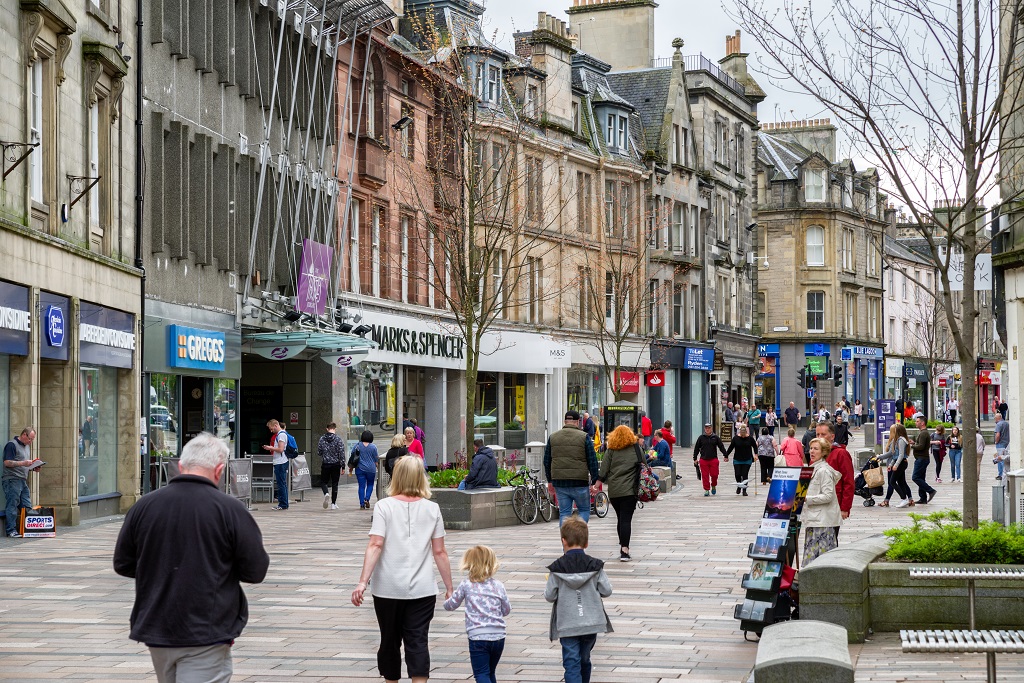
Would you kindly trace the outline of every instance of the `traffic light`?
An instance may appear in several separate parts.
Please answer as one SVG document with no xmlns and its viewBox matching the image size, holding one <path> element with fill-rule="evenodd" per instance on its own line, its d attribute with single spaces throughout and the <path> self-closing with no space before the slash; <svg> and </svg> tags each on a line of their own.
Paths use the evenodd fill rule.
<svg viewBox="0 0 1024 683">
<path fill-rule="evenodd" d="M 801 388 L 807 388 L 807 367 L 801 367 L 798 373 L 798 383 Z"/>
<path fill-rule="evenodd" d="M 841 365 L 835 365 L 832 369 L 832 377 L 834 381 L 834 385 L 837 387 L 843 386 L 843 369 Z"/>
</svg>

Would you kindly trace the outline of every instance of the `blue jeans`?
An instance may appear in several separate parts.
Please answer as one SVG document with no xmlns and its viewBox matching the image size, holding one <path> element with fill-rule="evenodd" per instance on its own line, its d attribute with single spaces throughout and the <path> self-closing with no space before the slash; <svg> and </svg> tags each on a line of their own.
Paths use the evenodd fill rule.
<svg viewBox="0 0 1024 683">
<path fill-rule="evenodd" d="M 289 505 L 288 478 L 288 471 L 289 463 L 275 464 L 274 466 L 275 487 L 277 492 L 278 506 L 283 509 L 288 509 Z"/>
<path fill-rule="evenodd" d="M 912 479 L 914 483 L 918 486 L 919 500 L 927 500 L 926 494 L 931 493 L 935 493 L 935 489 L 928 484 L 926 480 L 927 471 L 930 460 L 929 457 L 914 458 L 914 465 Z"/>
<path fill-rule="evenodd" d="M 1000 478 L 1004 476 L 1005 460 L 1007 456 L 1007 447 L 996 447 L 996 456 L 999 458 L 996 463 L 997 469 L 997 474 Z"/>
<path fill-rule="evenodd" d="M 2 479 L 2 487 L 6 500 L 6 507 L 5 511 L 6 517 L 6 533 L 18 532 L 19 508 L 32 508 L 30 491 L 26 480 L 18 478 Z"/>
<path fill-rule="evenodd" d="M 585 522 L 589 522 L 590 510 L 590 494 L 589 487 L 573 487 L 569 488 L 555 487 L 555 492 L 557 497 L 559 509 L 559 520 L 560 526 L 572 513 L 572 508 L 574 501 L 580 517 Z"/>
<path fill-rule="evenodd" d="M 474 677 L 476 683 L 497 683 L 495 673 L 505 645 L 505 638 L 496 641 L 478 640 L 469 640 L 469 647 L 470 661 Z"/>
<path fill-rule="evenodd" d="M 952 473 L 952 478 L 957 480 L 962 479 L 962 473 L 961 469 L 962 459 L 962 449 L 950 449 L 949 453 L 950 455 L 950 465 Z M 980 458 L 980 453 L 978 457 Z"/>
<path fill-rule="evenodd" d="M 361 469 L 357 469 L 356 473 L 358 485 L 358 490 L 359 500 L 361 505 L 368 505 L 373 491 L 376 472 L 366 472 Z"/>
<path fill-rule="evenodd" d="M 564 683 L 589 683 L 591 676 L 591 652 L 596 642 L 596 634 L 580 636 L 560 638 L 564 671 Z"/>
</svg>

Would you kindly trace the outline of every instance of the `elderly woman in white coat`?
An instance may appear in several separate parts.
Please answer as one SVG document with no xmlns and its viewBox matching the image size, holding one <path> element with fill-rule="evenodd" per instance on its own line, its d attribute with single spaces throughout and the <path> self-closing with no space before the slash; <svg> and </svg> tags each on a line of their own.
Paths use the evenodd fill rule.
<svg viewBox="0 0 1024 683">
<path fill-rule="evenodd" d="M 840 526 L 842 519 L 836 491 L 836 484 L 842 475 L 827 464 L 825 459 L 830 449 L 829 444 L 823 439 L 816 438 L 810 441 L 810 461 L 814 471 L 802 509 L 801 519 L 805 532 L 805 545 L 803 559 L 804 567 L 818 556 L 838 546 L 836 529 Z"/>
</svg>

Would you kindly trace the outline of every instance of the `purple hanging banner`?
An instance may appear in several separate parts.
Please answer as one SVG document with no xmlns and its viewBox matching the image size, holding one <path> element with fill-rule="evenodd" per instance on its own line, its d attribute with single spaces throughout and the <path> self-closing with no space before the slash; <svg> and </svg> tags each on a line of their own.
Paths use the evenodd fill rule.
<svg viewBox="0 0 1024 683">
<path fill-rule="evenodd" d="M 324 314 L 328 293 L 328 286 L 332 257 L 332 249 L 328 246 L 305 238 L 303 246 L 297 292 L 296 311 L 317 315 Z"/>
</svg>

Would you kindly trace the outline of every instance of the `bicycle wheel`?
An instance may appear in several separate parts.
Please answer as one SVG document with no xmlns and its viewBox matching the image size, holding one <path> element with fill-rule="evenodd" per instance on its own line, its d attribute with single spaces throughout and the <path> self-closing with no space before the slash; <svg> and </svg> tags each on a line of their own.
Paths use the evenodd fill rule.
<svg viewBox="0 0 1024 683">
<path fill-rule="evenodd" d="M 594 501 L 594 507 L 593 511 L 597 517 L 604 518 L 608 513 L 610 505 L 610 500 L 606 492 L 600 491 L 595 494 Z"/>
<path fill-rule="evenodd" d="M 537 506 L 537 501 L 526 486 L 517 486 L 514 491 L 512 502 L 514 512 L 521 522 L 525 524 L 533 524 L 536 520 L 538 511 Z"/>
<path fill-rule="evenodd" d="M 537 499 L 539 512 L 545 522 L 551 521 L 554 513 L 554 507 L 545 487 L 541 486 L 537 486 L 534 490 L 535 495 Z"/>
</svg>

